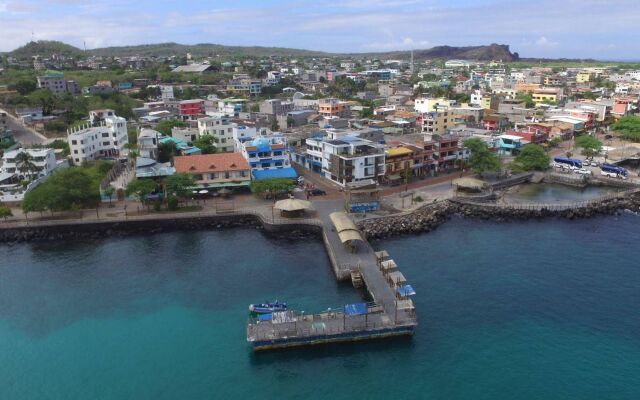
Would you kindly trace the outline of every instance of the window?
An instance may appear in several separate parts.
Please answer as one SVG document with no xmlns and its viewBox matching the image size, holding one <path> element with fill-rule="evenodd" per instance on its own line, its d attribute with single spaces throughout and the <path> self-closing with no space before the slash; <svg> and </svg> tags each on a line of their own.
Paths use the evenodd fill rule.
<svg viewBox="0 0 640 400">
<path fill-rule="evenodd" d="M 230 173 L 231 172 L 227 171 L 225 173 L 225 179 L 229 179 L 230 177 Z"/>
<path fill-rule="evenodd" d="M 76 140 L 72 140 L 72 145 L 76 145 L 77 143 L 77 141 Z"/>
</svg>

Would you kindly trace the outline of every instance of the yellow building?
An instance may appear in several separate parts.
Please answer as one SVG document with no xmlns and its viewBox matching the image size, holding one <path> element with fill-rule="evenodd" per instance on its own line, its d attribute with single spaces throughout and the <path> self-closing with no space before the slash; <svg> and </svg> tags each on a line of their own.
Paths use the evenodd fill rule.
<svg viewBox="0 0 640 400">
<path fill-rule="evenodd" d="M 437 108 L 437 111 L 434 111 L 423 114 L 422 127 L 423 133 L 433 135 L 431 134 L 443 135 L 450 129 L 455 128 L 455 115 L 446 108 Z"/>
<path fill-rule="evenodd" d="M 406 147 L 398 147 L 394 148 L 388 149 L 385 152 L 385 175 L 398 174 L 404 171 L 411 171 L 414 164 L 414 151 Z"/>
<path fill-rule="evenodd" d="M 426 113 L 437 110 L 437 108 L 445 106 L 448 107 L 452 105 L 452 101 L 443 97 L 437 98 L 428 98 L 416 98 L 414 105 L 415 111 L 422 113 Z"/>
<path fill-rule="evenodd" d="M 576 83 L 588 83 L 590 82 L 594 79 L 595 75 L 593 72 L 587 71 L 580 71 L 576 76 Z"/>
<path fill-rule="evenodd" d="M 544 104 L 557 103 L 560 99 L 560 95 L 558 91 L 554 90 L 539 90 L 532 93 L 532 101 L 538 106 Z"/>
</svg>

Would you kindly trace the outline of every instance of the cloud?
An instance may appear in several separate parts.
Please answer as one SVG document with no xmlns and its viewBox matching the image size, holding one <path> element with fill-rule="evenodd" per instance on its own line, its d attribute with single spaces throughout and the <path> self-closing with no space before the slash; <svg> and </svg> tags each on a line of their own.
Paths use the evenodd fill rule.
<svg viewBox="0 0 640 400">
<path fill-rule="evenodd" d="M 4 13 L 7 12 L 8 9 L 8 5 L 5 3 L 0 3 L 0 13 Z"/>
<path fill-rule="evenodd" d="M 551 41 L 545 36 L 541 36 L 534 42 L 536 46 L 543 47 L 555 47 L 559 45 L 559 43 L 557 42 Z"/>
</svg>

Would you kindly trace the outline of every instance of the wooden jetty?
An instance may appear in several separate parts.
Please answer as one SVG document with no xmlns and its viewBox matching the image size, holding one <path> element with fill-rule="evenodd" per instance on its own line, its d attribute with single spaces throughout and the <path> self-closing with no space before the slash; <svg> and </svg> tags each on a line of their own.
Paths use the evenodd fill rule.
<svg viewBox="0 0 640 400">
<path fill-rule="evenodd" d="M 362 286 L 370 295 L 372 302 L 347 305 L 310 315 L 295 311 L 278 312 L 250 319 L 247 324 L 247 339 L 256 351 L 280 348 L 321 344 L 336 342 L 367 340 L 404 335 L 412 335 L 417 324 L 415 309 L 410 296 L 415 293 L 395 264 L 386 251 L 375 252 L 368 242 L 360 235 L 352 221 L 343 213 L 332 213 L 329 218 L 322 218 L 324 242 L 338 280 L 351 279 L 354 286 Z"/>
</svg>

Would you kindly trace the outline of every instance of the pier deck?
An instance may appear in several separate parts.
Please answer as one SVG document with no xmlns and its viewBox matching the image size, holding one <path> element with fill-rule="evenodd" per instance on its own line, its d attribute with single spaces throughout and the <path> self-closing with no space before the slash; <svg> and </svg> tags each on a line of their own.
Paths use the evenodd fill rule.
<svg viewBox="0 0 640 400">
<path fill-rule="evenodd" d="M 365 314 L 351 315 L 346 313 L 341 309 L 328 311 L 320 314 L 306 315 L 292 311 L 288 311 L 271 320 L 251 319 L 247 326 L 247 339 L 253 346 L 255 350 L 262 350 L 283 347 L 299 346 L 341 341 L 351 341 L 412 334 L 417 322 L 412 301 L 396 295 L 397 286 L 405 283 L 402 275 L 393 268 L 383 268 L 379 262 L 389 256 L 386 252 L 377 254 L 366 240 L 357 244 L 354 253 L 344 246 L 329 217 L 330 209 L 318 208 L 318 216 L 323 224 L 324 242 L 338 280 L 350 279 L 352 272 L 358 271 L 373 301 L 369 305 Z M 391 262 L 387 264 L 395 267 L 395 263 Z"/>
</svg>

